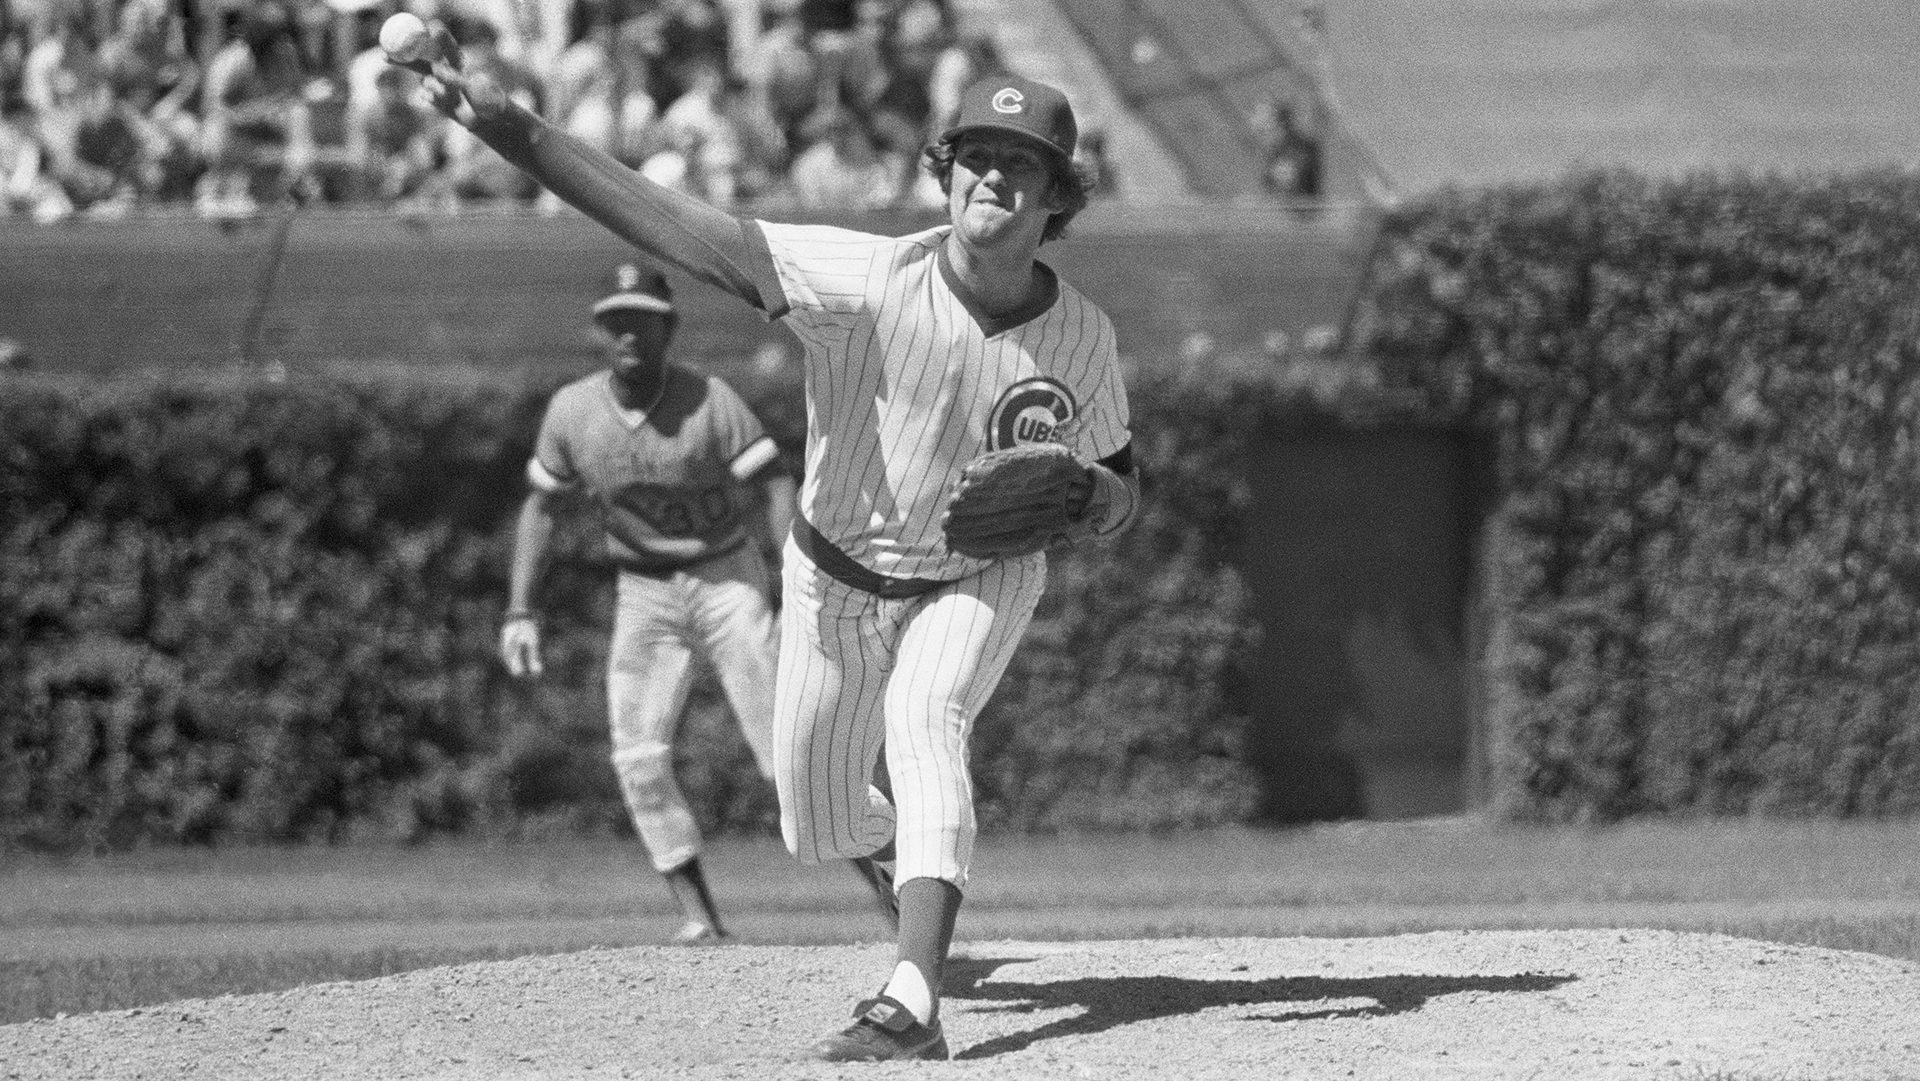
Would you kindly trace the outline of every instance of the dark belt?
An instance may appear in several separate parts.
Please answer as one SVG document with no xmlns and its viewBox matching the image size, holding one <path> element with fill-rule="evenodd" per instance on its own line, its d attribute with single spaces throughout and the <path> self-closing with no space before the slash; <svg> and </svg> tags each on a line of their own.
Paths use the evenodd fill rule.
<svg viewBox="0 0 1920 1081">
<path fill-rule="evenodd" d="M 848 586 L 887 599 L 902 599 L 920 596 L 953 583 L 949 580 L 891 577 L 866 568 L 842 551 L 802 517 L 796 516 L 793 521 L 792 536 L 798 547 L 825 573 Z"/>
<path fill-rule="evenodd" d="M 740 550 L 746 542 L 744 536 L 728 546 L 682 562 L 669 565 L 655 565 L 641 566 L 623 562 L 616 565 L 620 570 L 640 576 L 656 579 L 664 579 L 676 573 L 732 554 Z"/>
</svg>

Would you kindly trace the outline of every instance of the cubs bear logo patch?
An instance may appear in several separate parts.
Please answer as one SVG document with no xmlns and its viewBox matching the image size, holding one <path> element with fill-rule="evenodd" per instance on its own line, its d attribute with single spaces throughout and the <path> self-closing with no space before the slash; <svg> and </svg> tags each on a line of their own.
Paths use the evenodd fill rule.
<svg viewBox="0 0 1920 1081">
<path fill-rule="evenodd" d="M 1032 377 L 1013 384 L 1000 395 L 989 414 L 987 433 L 988 450 L 1003 450 L 1022 445 L 1066 441 L 1078 417 L 1078 407 L 1070 391 L 1058 381 L 1044 377 Z"/>
</svg>

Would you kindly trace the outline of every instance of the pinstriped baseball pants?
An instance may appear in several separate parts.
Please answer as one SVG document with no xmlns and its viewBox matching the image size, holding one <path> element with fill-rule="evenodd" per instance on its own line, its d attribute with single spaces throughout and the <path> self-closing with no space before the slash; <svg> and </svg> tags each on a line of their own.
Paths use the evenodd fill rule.
<svg viewBox="0 0 1920 1081">
<path fill-rule="evenodd" d="M 776 624 L 769 599 L 767 567 L 757 549 L 749 545 L 729 555 L 657 578 L 625 572 L 618 576 L 616 615 L 608 659 L 607 686 L 613 762 L 627 809 L 656 869 L 667 871 L 698 855 L 702 839 L 695 819 L 673 772 L 672 746 L 692 684 L 694 654 L 703 654 L 710 662 L 763 776 L 771 774 L 773 693 L 777 659 Z"/>
<path fill-rule="evenodd" d="M 1044 554 L 1003 561 L 969 578 L 912 599 L 884 599 L 842 583 L 819 570 L 790 539 L 785 551 L 780 661 L 775 696 L 774 777 L 780 800 L 783 837 L 790 852 L 804 864 L 869 854 L 894 841 L 897 855 L 895 882 L 926 876 L 965 886 L 976 829 L 967 747 L 973 721 L 996 687 L 1028 625 L 1047 580 Z M 890 803 L 869 781 L 883 745 L 894 800 Z"/>
</svg>

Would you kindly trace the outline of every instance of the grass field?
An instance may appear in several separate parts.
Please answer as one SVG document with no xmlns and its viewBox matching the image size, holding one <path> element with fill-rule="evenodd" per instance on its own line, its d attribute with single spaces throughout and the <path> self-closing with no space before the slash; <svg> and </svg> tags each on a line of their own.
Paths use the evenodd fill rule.
<svg viewBox="0 0 1920 1081">
<path fill-rule="evenodd" d="M 966 939 L 1076 940 L 1187 936 L 1371 936 L 1445 929 L 1636 927 L 1712 932 L 1920 959 L 1920 823 L 1728 822 L 1554 830 L 1493 826 L 1462 818 L 1273 831 L 982 840 L 958 935 Z M 438 964 L 661 942 L 678 922 L 635 842 L 611 839 L 384 849 L 166 851 L 78 859 L 8 856 L 0 884 L 0 1022 L 388 974 Z M 773 839 L 745 838 L 717 842 L 706 861 L 737 936 L 745 943 L 816 944 L 877 940 L 884 934 L 850 871 L 792 865 Z"/>
</svg>

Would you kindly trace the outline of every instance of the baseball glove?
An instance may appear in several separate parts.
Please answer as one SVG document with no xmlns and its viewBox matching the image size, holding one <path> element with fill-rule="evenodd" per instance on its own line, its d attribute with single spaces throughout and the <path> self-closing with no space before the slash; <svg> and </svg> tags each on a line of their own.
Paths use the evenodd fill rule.
<svg viewBox="0 0 1920 1081">
<path fill-rule="evenodd" d="M 1064 445 L 1043 443 L 987 452 L 975 458 L 963 468 L 942 523 L 948 546 L 954 551 L 974 558 L 993 559 L 1023 555 L 1074 541 L 1084 534 L 1083 519 L 1094 485 L 1085 463 Z"/>
</svg>

